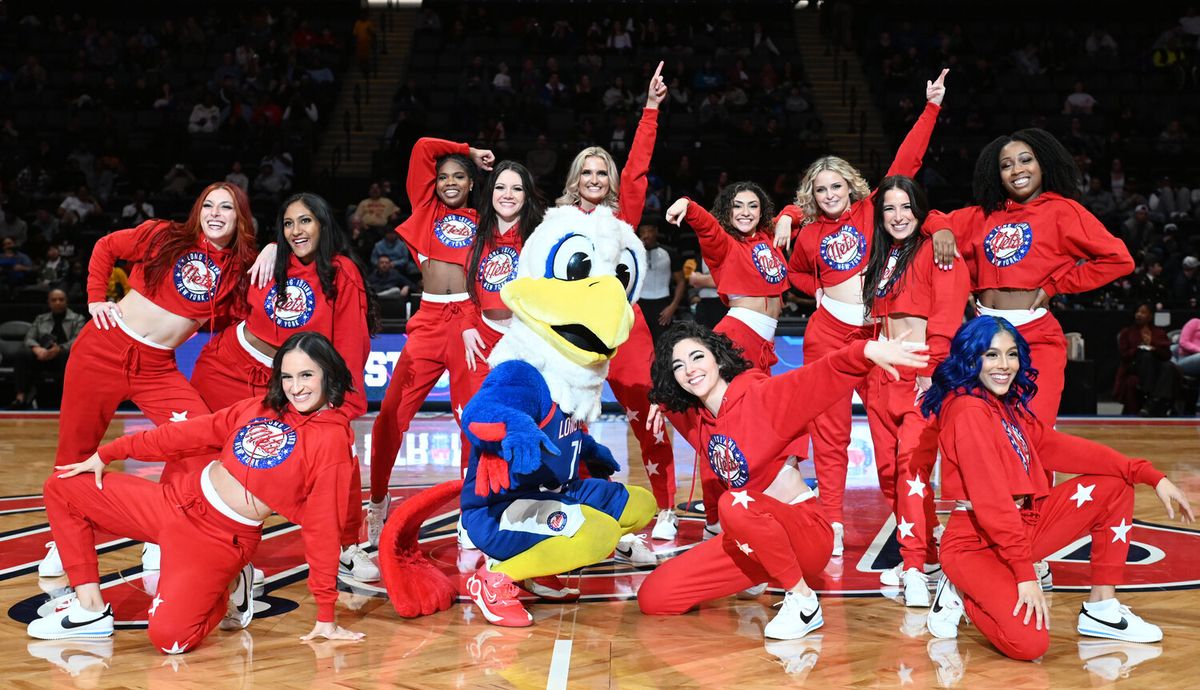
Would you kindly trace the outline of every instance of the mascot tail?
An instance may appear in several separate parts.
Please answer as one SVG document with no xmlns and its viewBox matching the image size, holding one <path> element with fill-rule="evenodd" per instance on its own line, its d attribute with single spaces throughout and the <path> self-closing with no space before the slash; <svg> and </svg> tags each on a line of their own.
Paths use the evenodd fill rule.
<svg viewBox="0 0 1200 690">
<path fill-rule="evenodd" d="M 450 608 L 458 594 L 458 587 L 434 564 L 423 555 L 419 548 L 418 538 L 421 525 L 436 510 L 461 492 L 463 480 L 453 480 L 424 490 L 400 504 L 388 519 L 381 536 L 378 558 L 388 596 L 400 617 L 411 618 L 431 614 Z"/>
</svg>

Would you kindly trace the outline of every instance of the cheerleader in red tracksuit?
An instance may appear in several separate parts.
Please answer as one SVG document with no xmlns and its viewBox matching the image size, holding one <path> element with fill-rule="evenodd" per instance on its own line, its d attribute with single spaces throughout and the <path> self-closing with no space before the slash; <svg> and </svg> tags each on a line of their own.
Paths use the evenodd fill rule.
<svg viewBox="0 0 1200 690">
<path fill-rule="evenodd" d="M 556 201 L 556 205 L 575 205 L 588 212 L 601 205 L 610 206 L 618 218 L 636 229 L 640 224 L 646 196 L 648 170 L 656 139 L 659 107 L 667 94 L 667 87 L 660 75 L 663 66 L 661 62 L 650 82 L 647 100 L 623 170 L 618 176 L 618 168 L 611 154 L 601 147 L 588 147 L 578 153 L 570 165 L 563 193 Z M 654 354 L 654 344 L 642 310 L 634 304 L 635 322 L 629 337 L 611 361 L 607 380 L 617 400 L 626 411 L 631 428 L 639 442 L 642 459 L 659 509 L 652 535 L 657 539 L 674 539 L 677 527 L 677 518 L 673 511 L 675 499 L 675 473 L 671 437 L 663 433 L 655 434 L 646 429 L 644 423 L 649 410 L 648 393 L 651 387 L 649 370 Z M 652 563 L 650 550 L 632 544 L 638 535 L 625 535 L 625 543 L 646 559 L 638 562 Z"/>
<path fill-rule="evenodd" d="M 771 200 L 758 184 L 744 181 L 726 185 L 714 204 L 715 217 L 686 196 L 678 200 L 665 212 L 667 221 L 678 226 L 685 221 L 697 234 L 704 263 L 708 266 L 717 287 L 720 299 L 730 309 L 713 330 L 728 336 L 758 370 L 770 374 L 771 368 L 778 360 L 774 347 L 774 337 L 782 307 L 781 295 L 788 288 L 786 263 L 781 251 L 775 246 L 769 228 L 769 220 L 772 215 Z M 719 532 L 716 498 L 721 493 L 720 485 L 714 481 L 703 485 L 707 527 L 706 538 Z M 788 448 L 788 453 L 804 459 L 808 454 L 808 435 L 802 435 Z"/>
<path fill-rule="evenodd" d="M 210 185 L 197 198 L 185 223 L 151 219 L 135 228 L 117 231 L 98 240 L 89 263 L 87 287 L 92 324 L 81 331 L 66 367 L 56 465 L 74 464 L 88 457 L 100 443 L 120 402 L 131 399 L 155 425 L 181 421 L 210 412 L 200 395 L 176 367 L 174 349 L 193 335 L 204 323 L 242 310 L 248 281 L 246 274 L 256 252 L 251 212 L 246 195 L 238 186 L 221 182 Z M 105 301 L 106 283 L 118 258 L 133 262 L 130 277 L 131 290 L 116 304 Z M 44 577 L 62 575 L 54 544 L 38 571 Z M 162 480 L 168 480 L 192 467 L 186 461 L 163 467 Z M 145 546 L 144 561 L 148 569 L 157 569 L 158 555 L 152 544 Z"/>
<path fill-rule="evenodd" d="M 889 175 L 876 189 L 872 254 L 864 273 L 863 308 L 873 317 L 875 334 L 882 339 L 898 339 L 927 346 L 930 360 L 925 367 L 893 381 L 877 370 L 867 377 L 867 411 L 880 487 L 896 519 L 902 563 L 880 576 L 886 585 L 903 585 L 905 606 L 927 607 L 930 603 L 926 570 L 936 570 L 938 559 L 934 530 L 938 526 L 929 474 L 936 456 L 936 433 L 917 408 L 921 394 L 930 387 L 932 370 L 947 356 L 951 339 L 961 324 L 969 292 L 968 273 L 960 266 L 951 271 L 939 271 L 933 260 L 932 245 L 918 230 L 929 209 L 923 193 L 910 177 Z"/>
<path fill-rule="evenodd" d="M 46 509 L 74 594 L 27 628 L 31 636 L 44 639 L 111 636 L 114 616 L 101 597 L 96 550 L 96 531 L 161 543 L 164 568 L 149 614 L 149 640 L 165 654 L 192 651 L 227 615 L 232 628 L 245 627 L 253 613 L 249 562 L 262 536 L 262 521 L 274 511 L 301 526 L 309 586 L 317 607 L 317 624 L 303 639 L 360 639 L 363 635 L 342 629 L 334 623 L 338 550 L 345 504 L 356 462 L 352 457 L 353 433 L 340 406 L 353 381 L 347 366 L 324 335 L 308 332 L 291 336 L 278 351 L 265 398 L 244 400 L 216 413 L 122 437 L 102 447 L 85 461 L 57 466 L 66 471 L 46 479 L 44 490 Z M 104 465 L 126 457 L 171 463 L 202 452 L 211 462 L 202 469 L 190 470 L 173 482 L 157 484 L 127 474 L 107 473 L 100 488 Z M 228 585 L 236 576 L 238 585 L 231 602 Z"/>
<path fill-rule="evenodd" d="M 494 159 L 493 152 L 439 139 L 420 138 L 412 149 L 406 189 L 414 213 L 396 229 L 421 267 L 423 288 L 421 308 L 407 320 L 405 345 L 393 369 L 385 397 L 372 428 L 371 469 L 371 498 L 367 515 L 369 540 L 376 545 L 389 509 L 388 483 L 406 430 L 443 372 L 450 371 L 450 402 L 456 421 L 471 395 L 473 377 L 467 365 L 463 334 L 474 322 L 474 310 L 467 291 L 466 266 L 478 225 L 478 212 L 469 205 L 476 166 L 490 172 Z M 463 472 L 469 458 L 468 444 L 463 440 L 460 461 Z"/>
<path fill-rule="evenodd" d="M 977 205 L 944 214 L 932 211 L 922 230 L 934 235 L 935 253 L 940 265 L 953 265 L 956 245 L 968 267 L 979 314 L 1003 317 L 1017 327 L 1030 346 L 1033 365 L 1039 373 L 1037 396 L 1029 401 L 1030 409 L 1044 425 L 1055 425 L 1064 382 L 1067 346 L 1060 324 L 1046 307 L 1055 294 L 1092 291 L 1134 271 L 1134 263 L 1124 243 L 1110 232 L 1076 200 L 1076 168 L 1070 153 L 1049 133 L 1039 129 L 1027 129 L 994 140 L 979 154 L 974 173 L 974 194 Z"/>
<path fill-rule="evenodd" d="M 1036 371 L 1030 367 L 1030 348 L 1017 328 L 1002 318 L 981 315 L 966 324 L 954 338 L 948 358 L 938 367 L 922 403 L 922 413 L 937 416 L 942 460 L 942 496 L 957 502 L 940 544 L 945 577 L 939 585 L 927 624 L 934 637 L 954 638 L 962 612 L 1007 657 L 1029 660 L 1042 656 L 1049 647 L 1049 610 L 1033 564 L 1085 535 L 1091 535 L 1091 594 L 1077 617 L 1077 631 L 1082 635 L 1144 643 L 1161 641 L 1163 631 L 1132 613 L 1114 597 L 1121 582 L 1132 534 L 1135 483 L 1151 486 L 1173 518 L 1175 501 L 1188 521 L 1195 519 L 1185 495 L 1146 460 L 1129 458 L 1101 444 L 1060 433 L 1030 413 L 1027 404 L 1036 392 Z M 1082 474 L 1051 488 L 1045 470 Z"/>
<path fill-rule="evenodd" d="M 307 192 L 291 196 L 280 206 L 273 277 L 261 287 L 251 284 L 248 294 L 249 316 L 235 326 L 226 328 L 203 347 L 190 380 L 212 410 L 222 409 L 248 397 L 262 397 L 270 378 L 272 358 L 280 345 L 295 332 L 311 331 L 324 334 L 344 357 L 352 374 L 354 390 L 347 394 L 343 412 L 353 420 L 367 411 L 363 372 L 370 349 L 370 332 L 377 330 L 378 318 L 373 300 L 368 296 L 363 275 L 325 199 Z M 343 539 L 342 563 L 354 578 L 365 581 L 379 580 L 379 570 L 357 543 L 362 520 L 361 479 L 356 464 Z"/>
<path fill-rule="evenodd" d="M 467 365 L 473 375 L 472 396 L 477 392 L 490 370 L 486 360 L 493 348 L 505 333 L 513 315 L 500 298 L 500 289 L 516 277 L 520 251 L 526 238 L 540 223 L 545 210 L 545 202 L 528 169 L 518 162 L 505 160 L 497 164 L 488 179 L 480 212 L 479 228 L 467 264 L 467 287 L 476 308 L 469 327 L 462 332 Z"/>
<path fill-rule="evenodd" d="M 783 451 L 817 414 L 844 397 L 876 363 L 895 375 L 897 366 L 921 367 L 928 359 L 893 342 L 860 340 L 799 369 L 772 378 L 741 357 L 729 337 L 685 321 L 670 328 L 656 346 L 653 400 L 668 410 L 673 425 L 709 459 L 700 470 L 720 482 L 724 491 L 718 501 L 723 533 L 660 565 L 641 585 L 637 599 L 643 614 L 679 615 L 704 601 L 733 594 L 761 582 L 772 582 L 786 590 L 782 611 L 764 627 L 765 636 L 776 639 L 798 639 L 824 623 L 816 596 L 805 582 L 821 572 L 830 558 L 833 535 L 830 523 L 812 501 L 814 495 Z M 662 415 L 652 408 L 654 427 L 662 427 Z"/>
<path fill-rule="evenodd" d="M 870 252 L 870 232 L 863 232 L 873 221 L 873 199 L 862 175 L 840 157 L 826 156 L 810 164 L 797 190 L 797 205 L 787 206 L 776 220 L 776 244 L 795 244 L 787 269 L 791 286 L 818 299 L 818 307 L 806 326 L 803 343 L 803 359 L 809 363 L 856 339 L 872 336 L 861 303 L 863 270 Z M 834 556 L 842 556 L 844 527 L 843 505 L 851 434 L 851 395 L 815 419 L 809 430 L 813 441 L 813 458 L 820 494 L 820 501 L 835 529 Z M 914 175 L 919 170 L 945 93 L 943 83 L 948 70 L 943 70 L 936 81 L 927 83 L 927 106 L 898 150 L 887 174 Z"/>
</svg>

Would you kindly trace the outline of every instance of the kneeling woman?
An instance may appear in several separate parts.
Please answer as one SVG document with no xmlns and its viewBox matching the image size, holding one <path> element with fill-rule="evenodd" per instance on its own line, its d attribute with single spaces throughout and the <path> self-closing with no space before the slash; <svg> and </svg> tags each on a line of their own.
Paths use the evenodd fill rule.
<svg viewBox="0 0 1200 690">
<path fill-rule="evenodd" d="M 1036 370 L 1030 368 L 1030 346 L 1013 325 L 999 317 L 981 316 L 969 322 L 954 336 L 949 357 L 938 367 L 922 404 L 922 412 L 939 418 L 943 498 L 957 501 L 940 545 L 945 578 L 940 582 L 928 620 L 928 629 L 935 637 L 955 637 L 963 609 L 972 622 L 1005 656 L 1031 661 L 1049 649 L 1049 609 L 1032 564 L 1088 533 L 1092 536 L 1091 559 L 1092 589 L 1078 616 L 1077 631 L 1082 635 L 1145 643 L 1161 641 L 1162 630 L 1140 618 L 1115 598 L 1116 586 L 1122 582 L 1133 522 L 1134 483 L 1152 486 L 1171 517 L 1177 501 L 1186 520 L 1195 519 L 1185 495 L 1146 460 L 1129 458 L 1101 444 L 1057 432 L 1030 413 L 1028 403 L 1036 393 Z M 1045 470 L 1084 474 L 1051 488 Z"/>
<path fill-rule="evenodd" d="M 167 654 L 193 650 L 229 613 L 236 627 L 244 627 L 252 616 L 250 560 L 261 538 L 263 520 L 274 511 L 302 526 L 310 589 L 317 604 L 317 624 L 305 638 L 356 639 L 363 637 L 333 623 L 340 539 L 354 464 L 351 454 L 353 435 L 340 405 L 352 391 L 350 370 L 327 339 L 318 333 L 304 332 L 292 336 L 278 349 L 265 398 L 245 400 L 218 412 L 120 438 L 103 446 L 83 462 L 63 466 L 45 482 L 44 493 L 49 522 L 75 595 L 52 613 L 29 624 L 29 635 L 43 639 L 109 636 L 113 630 L 113 613 L 101 597 L 95 544 L 97 531 L 160 544 L 164 566 L 154 604 L 149 611 L 149 635 L 153 644 Z M 173 462 L 205 452 L 220 455 L 218 460 L 171 483 L 156 483 L 128 475 L 111 472 L 100 486 L 104 465 L 120 458 Z M 234 600 L 227 605 L 229 582 L 238 577 Z"/>
<path fill-rule="evenodd" d="M 703 542 L 662 565 L 642 583 L 637 599 L 643 614 L 680 615 L 701 602 L 733 594 L 762 582 L 770 582 L 786 590 L 782 611 L 764 628 L 767 638 L 796 639 L 824 624 L 818 601 L 805 581 L 823 571 L 833 549 L 833 531 L 800 474 L 781 452 L 815 416 L 845 397 L 876 364 L 896 377 L 896 367 L 920 368 L 929 358 L 907 350 L 898 342 L 860 340 L 799 369 L 773 378 L 752 367 L 728 337 L 686 321 L 668 329 L 656 347 L 651 398 L 656 404 L 647 423 L 662 427 L 661 407 L 666 409 L 674 426 L 709 461 L 700 465 L 702 476 L 718 481 L 724 490 L 717 503 L 723 536 Z"/>
</svg>

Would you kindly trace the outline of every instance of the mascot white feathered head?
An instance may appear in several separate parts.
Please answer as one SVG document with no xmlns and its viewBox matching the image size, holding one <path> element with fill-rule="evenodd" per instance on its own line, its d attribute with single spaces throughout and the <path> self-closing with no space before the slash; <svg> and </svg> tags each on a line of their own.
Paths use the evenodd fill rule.
<svg viewBox="0 0 1200 690">
<path fill-rule="evenodd" d="M 516 317 L 488 360 L 492 367 L 509 360 L 523 360 L 541 371 L 556 402 L 564 412 L 584 421 L 593 421 L 600 413 L 600 390 L 617 347 L 627 339 L 635 319 L 631 304 L 638 299 L 647 262 L 643 245 L 630 226 L 614 216 L 604 205 L 587 214 L 573 205 L 549 209 L 542 222 L 526 240 L 519 259 L 516 278 L 503 286 L 500 296 Z"/>
</svg>

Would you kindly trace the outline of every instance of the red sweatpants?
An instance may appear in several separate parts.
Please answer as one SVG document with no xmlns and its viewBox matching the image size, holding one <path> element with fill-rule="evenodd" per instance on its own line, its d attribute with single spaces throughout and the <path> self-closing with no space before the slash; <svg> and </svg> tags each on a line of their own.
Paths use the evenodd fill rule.
<svg viewBox="0 0 1200 690">
<path fill-rule="evenodd" d="M 718 502 L 723 531 L 720 536 L 697 544 L 688 551 L 661 564 L 643 582 L 638 593 L 638 603 L 643 613 L 653 615 L 679 615 L 705 601 L 730 595 L 763 582 L 769 582 L 785 589 L 793 588 L 801 579 L 813 577 L 823 570 L 831 555 L 833 535 L 829 522 L 811 499 L 791 506 L 757 491 L 725 491 Z M 743 492 L 749 501 L 736 500 Z"/>
<path fill-rule="evenodd" d="M 938 525 L 934 504 L 933 490 L 929 480 L 937 449 L 936 428 L 921 415 L 916 397 L 915 373 L 909 369 L 899 381 L 893 381 L 883 369 L 874 368 L 867 377 L 867 411 L 880 487 L 900 527 L 898 538 L 905 569 L 912 568 L 922 569 L 924 563 L 938 563 L 938 551 L 931 531 Z"/>
<path fill-rule="evenodd" d="M 467 370 L 466 374 L 470 381 L 470 397 L 477 393 L 490 371 L 490 367 L 486 360 L 504 334 L 481 320 L 477 329 L 483 344 L 483 352 L 481 357 L 476 358 L 474 371 Z"/>
<path fill-rule="evenodd" d="M 848 465 L 848 451 L 851 435 L 852 396 L 848 394 L 844 399 L 835 403 L 810 423 L 809 430 L 812 437 L 814 467 L 820 493 L 820 504 L 831 522 L 844 522 L 843 506 Z M 824 309 L 818 308 L 808 321 L 803 340 L 804 363 L 811 363 L 830 353 L 856 340 L 872 337 L 870 327 L 849 325 L 837 319 Z M 859 393 L 866 403 L 865 389 L 859 388 Z"/>
<path fill-rule="evenodd" d="M 59 438 L 55 461 L 56 466 L 79 462 L 90 456 L 99 446 L 120 403 L 125 400 L 133 401 L 155 425 L 194 418 L 211 412 L 200 395 L 177 368 L 174 350 L 140 342 L 119 328 L 101 329 L 93 322 L 86 325 L 76 340 L 66 367 L 63 398 L 59 419 Z M 207 465 L 215 457 L 202 456 L 166 464 L 160 481 L 166 481 Z"/>
<path fill-rule="evenodd" d="M 411 421 L 442 374 L 448 369 L 450 373 L 450 404 L 456 420 L 472 395 L 473 375 L 467 368 L 462 333 L 468 326 L 473 305 L 464 294 L 461 300 L 446 302 L 423 300 L 419 309 L 408 321 L 406 326 L 407 340 L 393 371 L 380 411 L 373 424 L 371 454 L 371 497 L 380 500 L 386 494 L 392 469 Z M 469 445 L 464 437 L 461 445 L 460 466 L 464 473 L 469 457 Z"/>
<path fill-rule="evenodd" d="M 1114 477 L 1083 475 L 1060 484 L 1034 509 L 1021 511 L 1034 561 L 1041 560 L 1085 534 L 1091 533 L 1091 580 L 1093 585 L 1115 585 L 1121 583 L 1129 546 L 1128 533 L 1113 528 L 1133 523 L 1134 488 L 1122 479 Z M 1049 644 L 1049 633 L 1045 628 L 1037 630 L 1032 616 L 1028 625 L 1023 624 L 1024 610 L 1015 618 L 1012 613 L 1017 603 L 1017 582 L 1009 566 L 990 542 L 973 511 L 956 510 L 952 514 L 942 539 L 941 554 L 944 572 L 961 593 L 967 617 L 1004 655 L 1017 659 L 1032 660 L 1044 654 Z M 1092 487 L 1088 500 L 1073 499 L 1079 486 Z"/>
<path fill-rule="evenodd" d="M 141 478 L 118 473 L 105 473 L 102 491 L 97 488 L 91 474 L 64 479 L 51 475 L 44 484 L 44 498 L 48 520 L 71 586 L 99 582 L 95 534 L 96 530 L 161 545 L 162 568 L 157 593 L 149 612 L 149 636 L 153 644 L 164 653 L 191 651 L 216 627 L 226 612 L 230 583 L 255 552 L 261 537 L 261 526 L 243 525 L 219 513 L 204 497 L 200 485 L 200 472 L 193 471 L 173 482 L 157 484 Z"/>
<path fill-rule="evenodd" d="M 1065 370 L 1067 358 L 1065 337 L 1060 324 L 1052 313 L 1047 312 L 1044 316 L 1017 329 L 1030 345 L 1030 354 L 1032 365 L 1038 372 L 1037 383 L 1038 388 L 1037 393 L 1029 402 L 1029 406 L 1038 419 L 1051 428 L 1056 422 L 1065 380 Z"/>
<path fill-rule="evenodd" d="M 211 410 L 220 410 L 249 397 L 261 398 L 266 392 L 272 369 L 249 354 L 238 340 L 235 325 L 221 331 L 204 346 L 194 366 L 191 381 Z M 361 498 L 361 473 L 356 459 L 347 508 L 347 515 L 341 539 L 343 545 L 357 544 L 363 517 Z"/>
<path fill-rule="evenodd" d="M 634 304 L 635 321 L 628 340 L 619 347 L 616 355 L 611 361 L 607 380 L 619 404 L 625 409 L 630 427 L 638 441 L 644 466 L 659 509 L 674 507 L 676 489 L 674 459 L 671 436 L 665 431 L 657 436 L 645 427 L 650 405 L 648 397 L 651 386 L 650 368 L 654 355 L 654 344 L 640 307 Z"/>
</svg>

